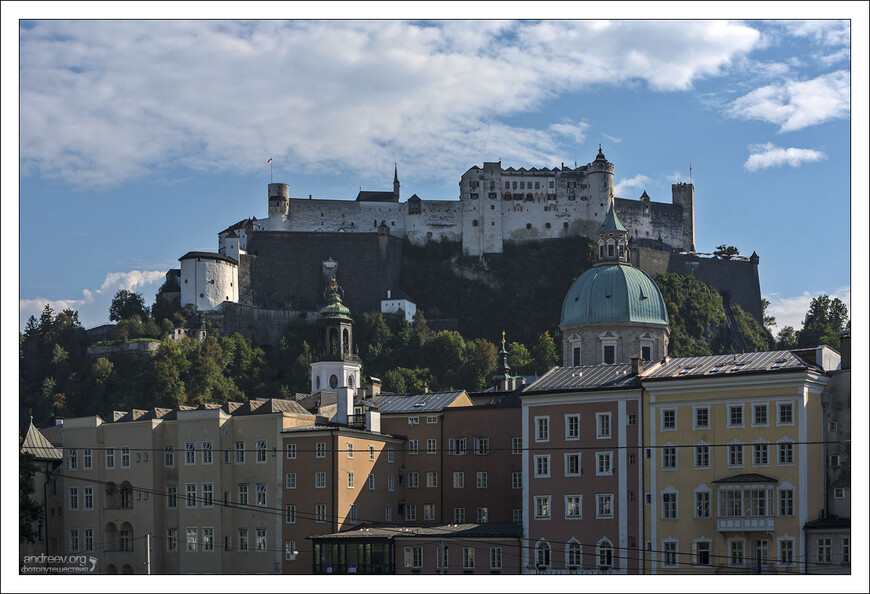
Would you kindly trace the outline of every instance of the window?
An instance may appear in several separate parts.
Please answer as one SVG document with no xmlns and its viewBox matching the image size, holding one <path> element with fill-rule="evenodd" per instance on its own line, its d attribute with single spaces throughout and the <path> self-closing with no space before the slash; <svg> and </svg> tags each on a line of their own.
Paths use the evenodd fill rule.
<svg viewBox="0 0 870 594">
<path fill-rule="evenodd" d="M 164 446 L 164 465 L 167 467 L 174 467 L 174 446 Z M 114 452 L 112 449 L 112 468 L 114 465 Z M 107 453 L 107 468 L 109 467 L 108 456 L 108 450 Z"/>
<path fill-rule="evenodd" d="M 213 455 L 212 442 L 202 442 L 201 446 L 202 450 L 202 464 L 213 464 Z"/>
<path fill-rule="evenodd" d="M 513 437 L 512 440 L 512 454 L 522 454 L 523 448 L 522 441 L 522 437 Z"/>
<path fill-rule="evenodd" d="M 267 444 L 266 440 L 256 440 L 256 463 L 265 463 L 267 460 Z"/>
<path fill-rule="evenodd" d="M 375 450 L 374 446 L 370 445 L 369 448 L 369 461 L 374 461 L 375 459 Z"/>
<path fill-rule="evenodd" d="M 466 519 L 465 508 L 454 508 L 454 513 L 453 515 L 454 519 L 454 523 L 460 524 L 465 523 Z"/>
<path fill-rule="evenodd" d="M 198 536 L 198 528 L 194 527 L 187 527 L 186 530 L 186 552 L 197 552 Z"/>
<path fill-rule="evenodd" d="M 392 493 L 395 489 L 395 479 L 394 475 L 390 474 L 389 474 L 387 478 L 387 490 Z"/>
<path fill-rule="evenodd" d="M 167 508 L 177 508 L 177 486 L 173 485 L 169 485 L 167 488 Z"/>
<path fill-rule="evenodd" d="M 191 465 L 195 464 L 195 443 L 191 442 L 184 443 L 185 457 L 185 465 Z"/>
<path fill-rule="evenodd" d="M 288 443 L 286 446 L 286 459 L 296 459 L 297 448 L 295 444 Z"/>
<path fill-rule="evenodd" d="M 83 469 L 92 469 L 93 465 L 93 458 L 91 449 L 83 449 Z"/>
<path fill-rule="evenodd" d="M 426 476 L 427 478 L 427 488 L 437 488 L 438 484 L 438 472 L 427 472 Z"/>
<path fill-rule="evenodd" d="M 565 453 L 565 476 L 581 476 L 582 472 L 581 465 L 581 453 Z"/>
<path fill-rule="evenodd" d="M 695 518 L 703 519 L 711 517 L 711 492 L 704 490 L 695 491 Z"/>
<path fill-rule="evenodd" d="M 427 421 L 426 419 L 427 424 L 437 424 L 438 422 L 438 417 L 436 416 L 427 416 Z"/>
<path fill-rule="evenodd" d="M 354 472 L 348 472 L 347 475 L 347 488 L 349 489 L 353 489 L 354 487 L 354 476 L 355 478 Z"/>
<path fill-rule="evenodd" d="M 132 551 L 132 530 L 121 530 L 119 534 L 119 547 L 120 551 Z"/>
<path fill-rule="evenodd" d="M 166 550 L 169 552 L 173 552 L 177 551 L 178 544 L 177 539 L 177 528 L 166 528 Z"/>
<path fill-rule="evenodd" d="M 498 570 L 502 569 L 502 564 L 503 554 L 502 547 L 492 547 L 489 549 L 490 565 L 490 570 Z"/>
<path fill-rule="evenodd" d="M 566 519 L 582 519 L 582 495 L 565 495 L 565 515 Z"/>
<path fill-rule="evenodd" d="M 839 488 L 834 488 L 834 498 L 837 499 L 841 499 L 845 498 L 845 488 L 841 487 L 837 487 Z"/>
<path fill-rule="evenodd" d="M 394 463 L 394 449 L 392 448 L 387 448 L 387 459 L 388 463 Z"/>
<path fill-rule="evenodd" d="M 477 523 L 488 523 L 488 507 L 477 507 Z"/>
<path fill-rule="evenodd" d="M 778 490 L 779 496 L 779 516 L 794 516 L 794 490 L 786 488 Z"/>
<path fill-rule="evenodd" d="M 779 542 L 779 565 L 788 566 L 794 565 L 794 539 L 781 539 Z"/>
<path fill-rule="evenodd" d="M 664 492 L 662 495 L 662 520 L 674 520 L 678 519 L 678 494 L 675 492 Z"/>
<path fill-rule="evenodd" d="M 596 413 L 597 438 L 602 439 L 611 438 L 611 413 Z"/>
<path fill-rule="evenodd" d="M 372 491 L 376 489 L 376 484 L 375 475 L 371 472 L 368 476 L 368 486 L 369 490 L 373 490 Z"/>
<path fill-rule="evenodd" d="M 358 523 L 358 509 L 356 504 L 351 504 L 349 510 L 347 518 L 349 523 Z"/>
<path fill-rule="evenodd" d="M 662 451 L 662 470 L 673 470 L 677 468 L 677 448 L 673 446 L 665 446 Z"/>
<path fill-rule="evenodd" d="M 235 463 L 238 464 L 245 463 L 245 442 L 235 442 Z"/>
<path fill-rule="evenodd" d="M 817 564 L 830 564 L 832 561 L 832 537 L 817 537 Z"/>
<path fill-rule="evenodd" d="M 105 459 L 106 469 L 114 469 L 115 465 L 115 450 L 112 448 L 110 448 L 105 451 Z"/>
<path fill-rule="evenodd" d="M 833 468 L 839 467 L 840 463 L 840 456 L 836 454 L 832 455 L 830 455 L 830 467 Z"/>
<path fill-rule="evenodd" d="M 249 547 L 248 546 L 248 529 L 238 529 L 238 547 L 239 551 L 247 551 Z"/>
<path fill-rule="evenodd" d="M 202 483 L 202 503 L 203 507 L 212 507 L 214 504 L 213 499 L 214 491 L 214 487 L 213 483 Z"/>
<path fill-rule="evenodd" d="M 613 568 L 613 547 L 609 541 L 606 540 L 598 544 L 597 565 L 599 569 L 607 570 Z"/>
<path fill-rule="evenodd" d="M 436 518 L 436 511 L 435 504 L 424 504 L 424 521 L 434 521 Z"/>
<path fill-rule="evenodd" d="M 238 497 L 238 503 L 241 505 L 248 505 L 248 484 L 239 484 L 238 489 L 239 496 Z"/>
<path fill-rule="evenodd" d="M 536 442 L 544 442 L 549 441 L 549 417 L 535 417 L 536 433 Z"/>
<path fill-rule="evenodd" d="M 793 443 L 789 442 L 783 442 L 778 445 L 778 461 L 779 465 L 791 465 L 794 463 L 793 450 Z"/>
<path fill-rule="evenodd" d="M 427 440 L 427 454 L 437 454 L 437 440 L 432 438 L 428 439 Z"/>
<path fill-rule="evenodd" d="M 267 529 L 263 528 L 256 528 L 256 551 L 267 551 Z"/>
<path fill-rule="evenodd" d="M 453 488 L 464 488 L 464 472 L 458 471 L 453 473 Z"/>
<path fill-rule="evenodd" d="M 628 413 L 627 416 L 627 425 L 630 426 L 636 426 L 637 422 L 637 415 L 634 413 Z"/>
<path fill-rule="evenodd" d="M 522 524 L 523 520 L 523 510 L 516 508 L 512 510 L 512 522 Z"/>
<path fill-rule="evenodd" d="M 580 415 L 575 414 L 565 416 L 566 434 L 566 440 L 576 440 L 580 438 Z"/>
<path fill-rule="evenodd" d="M 705 444 L 695 446 L 695 468 L 710 468 L 710 446 Z"/>
<path fill-rule="evenodd" d="M 192 508 L 196 507 L 197 497 L 197 485 L 194 483 L 187 483 L 186 486 L 186 501 L 185 508 Z"/>
<path fill-rule="evenodd" d="M 729 557 L 730 565 L 738 567 L 743 566 L 745 558 L 744 551 L 744 541 L 729 541 Z"/>
<path fill-rule="evenodd" d="M 843 564 L 850 564 L 851 560 L 850 549 L 850 537 L 844 536 L 841 540 L 842 551 L 841 554 L 841 559 Z"/>
<path fill-rule="evenodd" d="M 353 444 L 352 442 L 346 442 L 346 446 L 347 458 L 349 459 L 353 459 L 354 455 Z"/>
<path fill-rule="evenodd" d="M 392 505 L 387 504 L 385 507 L 385 512 L 384 516 L 385 522 L 391 522 L 393 518 L 392 517 Z"/>
<path fill-rule="evenodd" d="M 408 421 L 409 425 L 415 425 L 419 424 L 419 417 L 408 417 Z"/>
<path fill-rule="evenodd" d="M 419 472 L 409 472 L 407 476 L 408 480 L 407 479 L 407 484 L 408 488 L 419 488 Z"/>
<path fill-rule="evenodd" d="M 766 466 L 769 464 L 768 453 L 769 449 L 768 444 L 764 443 L 758 444 L 758 443 L 753 445 L 753 466 Z"/>
<path fill-rule="evenodd" d="M 87 487 L 83 487 L 83 508 L 86 510 L 94 510 L 94 492 L 93 487 L 89 486 Z"/>
<path fill-rule="evenodd" d="M 613 475 L 612 460 L 612 452 L 596 452 L 596 475 L 602 476 L 603 475 Z"/>
<path fill-rule="evenodd" d="M 609 344 L 604 344 L 603 347 L 603 362 L 606 364 L 615 364 L 615 345 Z M 613 247 L 612 245 L 608 246 L 612 256 Z"/>
<path fill-rule="evenodd" d="M 677 567 L 678 565 L 677 557 L 678 549 L 678 542 L 670 540 L 663 541 L 663 567 Z"/>
<path fill-rule="evenodd" d="M 769 424 L 768 419 L 768 406 L 765 402 L 765 404 L 759 404 L 753 405 L 753 426 L 766 426 Z"/>
<path fill-rule="evenodd" d="M 68 470 L 78 470 L 78 462 L 77 451 L 74 447 L 68 450 Z"/>
<path fill-rule="evenodd" d="M 452 455 L 462 455 L 466 454 L 467 448 L 467 443 L 466 438 L 449 438 L 449 453 Z"/>
<path fill-rule="evenodd" d="M 743 427 L 743 405 L 732 405 L 728 407 L 729 414 L 728 419 L 728 427 Z"/>
<path fill-rule="evenodd" d="M 71 529 L 70 532 L 70 550 L 73 552 L 79 552 L 79 533 L 78 529 Z"/>
<path fill-rule="evenodd" d="M 475 452 L 478 455 L 489 455 L 489 438 L 475 438 L 474 442 Z"/>
<path fill-rule="evenodd" d="M 793 407 L 792 403 L 779 403 L 779 418 L 778 425 L 794 425 L 793 414 Z"/>
<path fill-rule="evenodd" d="M 417 569 L 422 568 L 422 560 L 423 548 L 419 546 L 415 547 L 404 547 L 404 566 L 408 568 L 415 568 Z"/>
<path fill-rule="evenodd" d="M 315 477 L 315 488 L 326 488 L 326 473 L 321 471 L 317 471 Z"/>
<path fill-rule="evenodd" d="M 326 521 L 326 504 L 315 504 L 315 522 L 322 523 Z"/>
<path fill-rule="evenodd" d="M 413 439 L 408 441 L 408 453 L 412 455 L 418 454 L 419 448 L 419 440 Z"/>
<path fill-rule="evenodd" d="M 405 505 L 405 519 L 408 521 L 416 521 L 416 505 Z"/>
<path fill-rule="evenodd" d="M 635 453 L 628 453 L 627 457 L 627 461 L 629 465 L 632 465 L 636 464 L 637 456 Z"/>
<path fill-rule="evenodd" d="M 286 473 L 285 482 L 285 489 L 296 489 L 296 473 Z"/>
<path fill-rule="evenodd" d="M 551 546 L 545 541 L 539 541 L 535 547 L 535 560 L 537 568 L 544 569 L 550 567 L 551 563 Z"/>
<path fill-rule="evenodd" d="M 550 503 L 551 499 L 550 496 L 534 496 L 535 512 L 535 519 L 550 519 Z"/>
<path fill-rule="evenodd" d="M 732 444 L 728 446 L 729 459 L 728 464 L 730 466 L 743 466 L 743 444 Z"/>
<path fill-rule="evenodd" d="M 700 566 L 711 566 L 711 542 L 707 541 L 697 541 L 695 544 L 695 565 Z"/>
<path fill-rule="evenodd" d="M 475 550 L 473 547 L 463 547 L 463 570 L 470 570 L 474 569 L 475 565 L 475 560 L 474 556 Z"/>
<path fill-rule="evenodd" d="M 317 442 L 315 445 L 315 458 L 326 458 L 326 442 Z"/>
<path fill-rule="evenodd" d="M 581 347 L 575 345 L 572 349 L 572 366 L 581 366 Z"/>
<path fill-rule="evenodd" d="M 476 488 L 488 488 L 488 477 L 487 472 L 476 472 Z"/>
<path fill-rule="evenodd" d="M 611 518 L 613 517 L 613 507 L 612 509 L 613 498 L 613 494 L 596 494 L 596 518 L 602 519 Z"/>
<path fill-rule="evenodd" d="M 706 428 L 710 428 L 710 424 L 709 407 L 700 407 L 694 409 L 695 417 L 695 424 L 694 428 L 699 429 Z"/>
<path fill-rule="evenodd" d="M 285 541 L 285 561 L 295 561 L 297 554 L 296 545 L 294 540 Z"/>
<path fill-rule="evenodd" d="M 676 416 L 676 409 L 666 409 L 661 411 L 661 427 L 663 431 L 674 431 L 677 429 Z"/>
<path fill-rule="evenodd" d="M 256 486 L 256 505 L 261 506 L 267 506 L 267 487 L 266 483 L 257 483 Z"/>
<path fill-rule="evenodd" d="M 214 527 L 203 527 L 203 552 L 214 552 Z"/>
<path fill-rule="evenodd" d="M 548 478 L 550 475 L 550 455 L 537 455 L 534 457 L 535 461 L 535 478 Z"/>
<path fill-rule="evenodd" d="M 512 472 L 511 480 L 513 489 L 522 489 L 522 472 Z"/>
<path fill-rule="evenodd" d="M 296 505 L 285 505 L 285 523 L 290 524 L 296 524 Z"/>
</svg>

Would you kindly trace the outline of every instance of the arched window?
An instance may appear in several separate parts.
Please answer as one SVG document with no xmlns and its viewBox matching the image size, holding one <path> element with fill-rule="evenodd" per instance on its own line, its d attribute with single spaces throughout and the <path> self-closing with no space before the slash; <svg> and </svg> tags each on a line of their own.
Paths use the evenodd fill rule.
<svg viewBox="0 0 870 594">
<path fill-rule="evenodd" d="M 600 243 L 599 246 L 599 256 L 600 258 L 604 258 L 605 254 L 605 245 L 602 243 Z"/>
<path fill-rule="evenodd" d="M 347 328 L 344 328 L 342 335 L 343 340 L 342 343 L 342 350 L 344 354 L 349 354 L 350 350 L 350 346 L 349 333 Z"/>
<path fill-rule="evenodd" d="M 577 540 L 572 538 L 569 542 L 566 548 L 566 565 L 570 568 L 578 568 L 582 566 L 582 546 Z"/>
<path fill-rule="evenodd" d="M 609 540 L 605 538 L 599 541 L 597 549 L 597 567 L 600 569 L 612 569 L 614 565 L 613 560 L 613 547 Z"/>
<path fill-rule="evenodd" d="M 329 331 L 329 354 L 336 354 L 339 352 L 338 347 L 338 330 L 332 327 Z"/>
<path fill-rule="evenodd" d="M 535 553 L 536 567 L 540 569 L 543 568 L 549 568 L 551 564 L 551 547 L 547 541 L 542 540 L 537 543 L 535 547 Z"/>
<path fill-rule="evenodd" d="M 472 226 L 475 227 L 479 226 L 479 223 L 477 219 L 474 219 L 472 222 Z"/>
</svg>

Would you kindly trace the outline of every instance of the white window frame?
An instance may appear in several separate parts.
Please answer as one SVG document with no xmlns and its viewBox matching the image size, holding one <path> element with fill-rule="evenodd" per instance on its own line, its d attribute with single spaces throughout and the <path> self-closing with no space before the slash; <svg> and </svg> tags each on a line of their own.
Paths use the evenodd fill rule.
<svg viewBox="0 0 870 594">
<path fill-rule="evenodd" d="M 296 547 L 295 540 L 286 540 L 285 543 L 285 552 L 284 561 L 295 561 L 297 557 L 297 551 Z"/>
<path fill-rule="evenodd" d="M 534 496 L 534 520 L 548 520 L 552 518 L 551 496 L 547 495 L 540 495 L 538 496 Z"/>
<path fill-rule="evenodd" d="M 581 416 L 578 412 L 578 414 L 565 414 L 565 438 L 567 441 L 580 440 L 581 430 L 580 424 Z M 572 423 L 576 425 L 576 427 L 572 427 Z"/>
<path fill-rule="evenodd" d="M 728 403 L 726 406 L 726 428 L 745 428 L 745 408 L 744 403 Z M 740 422 L 735 424 L 732 420 L 732 409 L 739 409 L 740 411 Z"/>
<path fill-rule="evenodd" d="M 763 440 L 759 440 L 752 443 L 752 467 L 770 467 L 770 442 Z M 763 460 L 759 461 L 760 455 L 763 454 Z"/>
<path fill-rule="evenodd" d="M 427 454 L 432 455 L 437 454 L 437 439 L 433 438 L 427 438 Z"/>
<path fill-rule="evenodd" d="M 326 478 L 326 472 L 322 471 L 316 471 L 315 476 L 315 488 L 326 488 L 327 479 Z"/>
<path fill-rule="evenodd" d="M 83 449 L 83 466 L 82 466 L 84 470 L 89 470 L 93 468 L 93 454 L 92 449 L 88 448 Z"/>
<path fill-rule="evenodd" d="M 121 450 L 121 468 L 130 468 L 131 464 L 131 446 L 124 446 L 120 448 Z"/>
<path fill-rule="evenodd" d="M 242 464 L 246 462 L 245 441 L 238 441 L 234 443 L 235 455 L 234 462 L 237 464 Z"/>
<path fill-rule="evenodd" d="M 214 507 L 214 484 L 209 482 L 210 483 L 202 483 L 202 498 L 201 496 L 202 507 Z"/>
<path fill-rule="evenodd" d="M 464 488 L 465 483 L 464 482 L 464 471 L 453 471 L 453 488 Z"/>
<path fill-rule="evenodd" d="M 693 406 L 693 430 L 706 430 L 711 428 L 711 406 Z M 706 411 L 706 417 L 707 417 L 705 425 L 698 425 L 698 415 L 699 411 Z"/>
<path fill-rule="evenodd" d="M 667 568 L 675 568 L 679 567 L 679 542 L 677 539 L 669 538 L 662 539 L 662 567 Z M 668 559 L 672 556 L 672 560 Z"/>
<path fill-rule="evenodd" d="M 606 452 L 596 452 L 596 476 L 612 476 L 614 472 L 613 465 L 613 454 L 611 450 Z M 603 465 L 605 468 L 601 469 Z"/>
<path fill-rule="evenodd" d="M 522 471 L 516 471 L 512 473 L 511 479 L 512 489 L 522 489 Z"/>
<path fill-rule="evenodd" d="M 263 464 L 267 462 L 268 454 L 267 456 L 268 444 L 267 440 L 258 440 L 255 442 L 256 456 L 256 464 Z"/>
<path fill-rule="evenodd" d="M 678 470 L 678 449 L 676 445 L 669 442 L 662 447 L 661 464 L 661 471 L 673 471 Z"/>
<path fill-rule="evenodd" d="M 202 527 L 202 534 L 203 537 L 202 542 L 202 552 L 208 552 L 210 553 L 215 551 L 214 531 L 214 527 Z"/>
<path fill-rule="evenodd" d="M 534 455 L 534 478 L 550 478 L 551 474 L 550 455 L 548 454 Z"/>
<path fill-rule="evenodd" d="M 710 488 L 705 485 L 701 485 L 693 490 L 694 498 L 694 509 L 693 514 L 695 519 L 711 519 L 712 517 L 713 503 L 712 492 Z M 700 508 L 702 503 L 704 503 L 706 507 L 706 514 L 702 514 Z M 702 496 L 705 501 L 702 501 Z"/>
<path fill-rule="evenodd" d="M 407 488 L 419 488 L 419 473 L 415 471 L 413 472 L 408 472 L 407 477 Z"/>
<path fill-rule="evenodd" d="M 395 451 L 393 447 L 388 447 L 387 450 L 387 462 L 390 463 L 394 463 L 395 459 L 394 455 Z"/>
<path fill-rule="evenodd" d="M 752 414 L 751 427 L 770 427 L 770 411 L 769 402 L 758 402 L 756 403 L 752 403 L 751 408 Z M 757 422 L 757 410 L 764 409 L 765 420 L 761 422 Z"/>
<path fill-rule="evenodd" d="M 661 520 L 666 521 L 679 520 L 679 492 L 675 489 L 671 488 L 667 488 L 662 491 L 660 500 L 661 506 Z"/>
<path fill-rule="evenodd" d="M 795 555 L 796 550 L 795 547 L 796 539 L 787 535 L 784 535 L 777 538 L 777 566 L 787 570 L 796 566 Z M 787 542 L 790 554 L 789 559 L 784 562 L 783 561 L 784 546 Z"/>
<path fill-rule="evenodd" d="M 596 439 L 612 439 L 612 414 L 609 412 L 604 412 L 602 413 L 596 413 Z M 606 418 L 606 433 L 601 430 L 605 427 L 602 423 Z"/>
<path fill-rule="evenodd" d="M 286 504 L 285 507 L 285 524 L 296 524 L 296 511 L 297 509 L 295 504 Z"/>
<path fill-rule="evenodd" d="M 423 566 L 423 546 L 404 547 L 404 567 L 414 569 L 421 569 Z"/>
<path fill-rule="evenodd" d="M 693 549 L 692 564 L 697 567 L 711 567 L 713 563 L 713 543 L 711 539 L 703 537 L 695 539 L 693 543 Z M 700 545 L 706 545 L 707 563 L 701 563 L 699 557 L 700 549 Z"/>
<path fill-rule="evenodd" d="M 503 551 L 502 547 L 490 547 L 489 551 L 490 565 L 490 570 L 501 570 L 503 567 Z"/>
<path fill-rule="evenodd" d="M 295 472 L 291 473 L 286 473 L 285 478 L 285 489 L 296 489 L 297 483 L 297 477 Z"/>
<path fill-rule="evenodd" d="M 564 497 L 564 515 L 566 520 L 582 520 L 582 504 L 583 494 L 566 494 Z M 576 508 L 578 513 L 573 515 L 569 514 L 569 510 L 573 507 L 573 502 L 576 502 Z"/>
<path fill-rule="evenodd" d="M 473 570 L 475 567 L 475 551 L 474 547 L 463 547 L 463 570 Z"/>
<path fill-rule="evenodd" d="M 297 447 L 295 443 L 286 443 L 286 459 L 296 459 L 297 451 Z"/>
<path fill-rule="evenodd" d="M 108 448 L 105 452 L 105 466 L 107 470 L 115 468 L 115 448 Z"/>
<path fill-rule="evenodd" d="M 326 504 L 321 503 L 317 503 L 315 506 L 315 523 L 326 523 Z"/>
<path fill-rule="evenodd" d="M 613 502 L 614 497 L 612 493 L 604 493 L 600 494 L 596 494 L 596 519 L 609 519 L 614 517 Z M 603 513 L 603 505 L 605 502 L 609 502 L 609 512 L 605 511 Z"/>
<path fill-rule="evenodd" d="M 195 442 L 184 442 L 184 465 L 187 466 L 196 465 L 196 453 Z"/>
<path fill-rule="evenodd" d="M 794 442 L 790 439 L 782 439 L 777 442 L 777 466 L 794 466 Z M 787 454 L 787 460 L 783 461 L 784 454 Z"/>
<path fill-rule="evenodd" d="M 375 474 L 371 472 L 368 476 L 368 489 L 372 491 L 376 490 L 376 483 Z"/>
<path fill-rule="evenodd" d="M 408 455 L 415 455 L 419 453 L 419 440 L 415 439 L 408 439 Z"/>
<path fill-rule="evenodd" d="M 550 417 L 547 415 L 543 416 L 534 416 L 535 430 L 535 442 L 549 442 L 549 432 L 550 422 L 549 424 Z"/>
<path fill-rule="evenodd" d="M 438 473 L 435 471 L 428 471 L 426 474 L 426 478 L 427 488 L 438 488 Z"/>
<path fill-rule="evenodd" d="M 777 419 L 776 426 L 795 426 L 795 411 L 796 409 L 794 401 L 777 401 Z M 784 409 L 789 410 L 790 421 L 782 421 L 782 414 Z"/>
<path fill-rule="evenodd" d="M 454 522 L 456 524 L 462 524 L 466 522 L 465 507 L 456 507 L 453 512 Z"/>
<path fill-rule="evenodd" d="M 83 510 L 94 510 L 94 490 L 93 486 L 84 486 L 83 489 L 82 498 Z"/>
<path fill-rule="evenodd" d="M 353 471 L 348 471 L 347 474 L 347 488 L 350 489 L 354 489 L 355 479 L 355 475 Z"/>
<path fill-rule="evenodd" d="M 669 407 L 660 409 L 660 431 L 665 432 L 674 432 L 678 430 L 677 415 L 677 408 L 673 407 Z M 672 414 L 673 426 L 668 426 L 667 422 Z"/>
<path fill-rule="evenodd" d="M 727 444 L 728 449 L 727 453 L 728 458 L 727 463 L 728 468 L 741 468 L 745 466 L 745 443 L 736 440 Z M 733 453 L 739 453 L 739 462 L 735 462 Z M 739 448 L 739 450 L 733 450 L 733 448 Z"/>
<path fill-rule="evenodd" d="M 354 446 L 353 442 L 346 442 L 346 448 L 347 458 L 349 459 L 353 459 L 354 457 Z"/>
<path fill-rule="evenodd" d="M 485 471 L 477 471 L 476 474 L 476 488 L 481 489 L 488 488 L 488 473 Z"/>
<path fill-rule="evenodd" d="M 512 454 L 523 454 L 523 448 L 522 437 L 512 437 Z"/>
<path fill-rule="evenodd" d="M 779 517 L 795 517 L 795 492 L 796 490 L 792 484 L 788 482 L 784 482 L 777 488 L 776 499 L 776 515 Z"/>
<path fill-rule="evenodd" d="M 711 466 L 711 455 L 710 444 L 703 441 L 701 441 L 694 446 L 694 469 L 709 469 Z M 699 462 L 703 462 L 700 465 Z"/>
<path fill-rule="evenodd" d="M 326 458 L 326 442 L 315 442 L 315 458 Z"/>
<path fill-rule="evenodd" d="M 568 452 L 564 454 L 564 476 L 568 477 L 573 476 L 582 476 L 582 452 Z M 570 472 L 570 460 L 576 456 L 577 464 L 577 472 Z"/>
<path fill-rule="evenodd" d="M 488 455 L 490 451 L 489 448 L 489 437 L 482 437 L 480 438 L 475 438 L 474 441 L 475 455 Z"/>
</svg>

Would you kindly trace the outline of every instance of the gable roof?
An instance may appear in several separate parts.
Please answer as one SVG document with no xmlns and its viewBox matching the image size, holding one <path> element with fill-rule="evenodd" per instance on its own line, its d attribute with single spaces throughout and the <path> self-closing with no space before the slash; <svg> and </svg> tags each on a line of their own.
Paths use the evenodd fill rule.
<svg viewBox="0 0 870 594">
<path fill-rule="evenodd" d="M 50 443 L 46 438 L 31 422 L 21 446 L 21 451 L 31 454 L 35 460 L 62 460 L 63 456 L 62 452 Z"/>
<path fill-rule="evenodd" d="M 666 359 L 661 364 L 643 375 L 643 381 L 653 381 L 693 377 L 728 376 L 738 374 L 751 374 L 796 371 L 815 369 L 821 371 L 819 367 L 806 362 L 790 351 L 765 351 L 759 352 L 693 357 L 683 357 Z"/>
<path fill-rule="evenodd" d="M 463 390 L 458 391 L 424 393 L 420 394 L 383 395 L 379 404 L 379 409 L 382 414 L 395 414 L 429 412 L 437 412 L 446 408 L 463 395 L 467 393 Z"/>
<path fill-rule="evenodd" d="M 555 367 L 525 389 L 523 395 L 538 393 L 558 391 L 575 391 L 613 389 L 627 389 L 638 387 L 637 376 L 633 373 L 631 364 L 619 364 L 617 365 L 594 365 L 570 367 Z"/>
</svg>

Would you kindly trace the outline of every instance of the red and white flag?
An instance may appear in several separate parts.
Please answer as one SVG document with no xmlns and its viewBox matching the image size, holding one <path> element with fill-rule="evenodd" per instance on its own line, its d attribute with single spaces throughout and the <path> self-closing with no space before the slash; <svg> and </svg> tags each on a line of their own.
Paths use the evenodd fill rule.
<svg viewBox="0 0 870 594">
<path fill-rule="evenodd" d="M 272 162 L 272 158 L 270 157 L 267 162 L 267 164 L 271 163 Z"/>
</svg>

